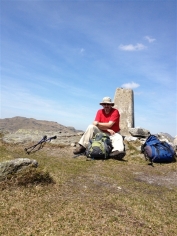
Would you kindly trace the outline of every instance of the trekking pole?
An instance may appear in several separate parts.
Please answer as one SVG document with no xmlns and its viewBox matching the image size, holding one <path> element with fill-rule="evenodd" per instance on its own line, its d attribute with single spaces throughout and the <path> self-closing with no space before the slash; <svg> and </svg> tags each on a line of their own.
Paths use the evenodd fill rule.
<svg viewBox="0 0 177 236">
<path fill-rule="evenodd" d="M 30 147 L 24 149 L 27 153 L 28 154 L 36 147 L 43 142 L 45 142 L 43 141 L 47 139 L 47 138 L 46 134 L 38 143 Z M 32 150 L 29 150 L 30 149 Z"/>
<path fill-rule="evenodd" d="M 26 148 L 24 149 L 28 155 L 39 145 L 40 145 L 38 149 L 34 151 L 37 151 L 41 149 L 44 145 L 46 142 L 50 142 L 52 139 L 56 139 L 57 137 L 58 136 L 54 136 L 47 139 L 47 138 L 46 134 L 38 143 L 28 148 Z"/>
<path fill-rule="evenodd" d="M 85 150 L 83 153 L 77 154 L 72 157 L 75 158 L 79 156 L 85 156 L 86 154 Z"/>
<path fill-rule="evenodd" d="M 45 140 L 45 142 L 49 141 L 49 143 L 52 139 L 56 139 L 58 137 L 56 136 L 51 136 L 53 137 L 49 137 L 49 138 Z"/>
</svg>

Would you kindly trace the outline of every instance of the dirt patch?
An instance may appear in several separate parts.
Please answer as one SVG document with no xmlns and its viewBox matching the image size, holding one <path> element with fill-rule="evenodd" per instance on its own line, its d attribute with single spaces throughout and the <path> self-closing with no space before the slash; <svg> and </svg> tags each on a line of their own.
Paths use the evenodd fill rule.
<svg viewBox="0 0 177 236">
<path fill-rule="evenodd" d="M 177 173 L 176 171 L 172 172 L 174 171 L 168 173 L 163 176 L 163 175 L 150 174 L 139 172 L 135 173 L 136 175 L 136 176 L 135 180 L 139 181 L 143 181 L 148 183 L 151 184 L 159 185 L 164 186 L 171 188 L 173 187 L 171 186 L 177 186 Z"/>
<path fill-rule="evenodd" d="M 92 193 L 94 193 L 94 197 L 103 197 L 104 194 L 113 193 L 115 194 L 121 191 L 123 189 L 117 184 L 119 183 L 114 182 L 110 179 L 106 177 L 100 176 L 97 174 L 89 174 L 85 175 L 82 175 L 70 180 L 66 183 L 65 188 L 67 188 L 67 192 L 65 189 L 65 194 L 66 192 L 68 196 L 71 196 L 68 192 L 72 191 L 72 196 L 73 198 L 73 189 L 74 187 L 74 192 L 77 197 L 87 197 L 91 196 Z"/>
</svg>

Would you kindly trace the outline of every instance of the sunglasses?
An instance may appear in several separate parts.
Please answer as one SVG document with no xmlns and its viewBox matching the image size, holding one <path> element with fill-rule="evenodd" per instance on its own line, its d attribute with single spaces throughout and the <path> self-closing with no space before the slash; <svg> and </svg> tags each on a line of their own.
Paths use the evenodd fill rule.
<svg viewBox="0 0 177 236">
<path fill-rule="evenodd" d="M 108 105 L 106 106 L 111 106 L 111 104 L 105 103 L 101 104 L 104 106 Z"/>
</svg>

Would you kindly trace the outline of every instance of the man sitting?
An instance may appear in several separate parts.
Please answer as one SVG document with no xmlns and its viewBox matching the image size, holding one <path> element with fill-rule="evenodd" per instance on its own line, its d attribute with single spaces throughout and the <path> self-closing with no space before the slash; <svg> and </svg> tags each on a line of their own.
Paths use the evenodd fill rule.
<svg viewBox="0 0 177 236">
<path fill-rule="evenodd" d="M 123 140 L 122 136 L 119 133 L 120 129 L 119 125 L 120 117 L 119 111 L 117 109 L 113 108 L 114 104 L 111 100 L 111 98 L 109 97 L 104 97 L 101 103 L 99 104 L 103 106 L 103 109 L 98 110 L 95 119 L 92 124 L 88 126 L 85 132 L 81 138 L 79 142 L 79 147 L 75 149 L 73 153 L 75 154 L 79 154 L 84 153 L 89 143 L 89 139 L 90 141 L 96 133 L 100 132 L 104 132 L 109 135 L 112 142 L 112 144 L 113 148 L 111 154 L 108 156 L 113 157 L 117 157 L 121 159 L 125 156 Z"/>
</svg>

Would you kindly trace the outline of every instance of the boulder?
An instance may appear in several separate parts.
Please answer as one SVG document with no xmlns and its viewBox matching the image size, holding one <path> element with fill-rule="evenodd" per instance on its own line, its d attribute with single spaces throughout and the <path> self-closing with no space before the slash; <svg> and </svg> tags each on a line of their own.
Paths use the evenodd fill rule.
<svg viewBox="0 0 177 236">
<path fill-rule="evenodd" d="M 164 141 L 172 145 L 173 145 L 173 141 L 174 139 L 170 134 L 161 132 L 157 134 L 157 138 L 158 137 L 160 141 Z"/>
<path fill-rule="evenodd" d="M 139 137 L 143 138 L 144 137 L 148 137 L 150 135 L 150 131 L 143 128 L 129 128 L 129 133 L 134 137 Z"/>
<path fill-rule="evenodd" d="M 0 180 L 4 179 L 7 175 L 16 173 L 24 169 L 25 168 L 33 167 L 37 168 L 38 164 L 39 163 L 35 160 L 30 159 L 26 158 L 18 158 L 16 159 L 3 162 L 0 163 Z"/>
</svg>

